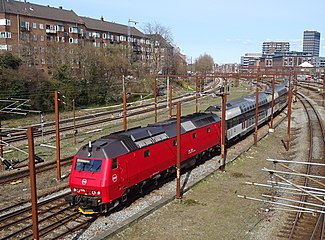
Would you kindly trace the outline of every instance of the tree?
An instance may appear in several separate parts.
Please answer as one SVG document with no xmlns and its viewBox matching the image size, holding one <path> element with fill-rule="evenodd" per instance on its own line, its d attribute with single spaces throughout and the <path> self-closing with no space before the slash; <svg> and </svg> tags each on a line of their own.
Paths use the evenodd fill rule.
<svg viewBox="0 0 325 240">
<path fill-rule="evenodd" d="M 5 68 L 18 69 L 22 62 L 22 60 L 18 57 L 13 55 L 11 52 L 6 51 L 0 54 L 0 66 L 1 68 Z"/>
<path fill-rule="evenodd" d="M 143 32 L 147 34 L 151 41 L 151 46 L 153 54 L 152 62 L 148 64 L 150 64 L 150 68 L 153 69 L 154 74 L 171 74 L 171 70 L 173 69 L 174 58 L 173 60 L 174 54 L 173 37 L 171 32 L 169 28 L 163 26 L 157 23 L 146 23 L 144 29 L 143 27 Z"/>
<path fill-rule="evenodd" d="M 195 61 L 195 67 L 196 71 L 202 73 L 202 74 L 206 74 L 212 71 L 213 69 L 214 62 L 213 58 L 209 55 L 207 54 L 203 54 L 205 55 L 200 55 Z"/>
</svg>

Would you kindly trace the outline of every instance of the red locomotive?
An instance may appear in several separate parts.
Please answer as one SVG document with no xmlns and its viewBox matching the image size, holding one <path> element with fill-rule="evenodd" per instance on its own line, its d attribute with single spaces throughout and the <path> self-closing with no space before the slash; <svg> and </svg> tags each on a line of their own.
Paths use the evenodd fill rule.
<svg viewBox="0 0 325 240">
<path fill-rule="evenodd" d="M 86 214 L 90 214 L 96 212 L 107 212 L 128 199 L 128 196 L 135 191 L 142 192 L 143 187 L 149 182 L 157 182 L 161 177 L 165 177 L 175 172 L 177 146 L 176 135 L 176 119 L 171 119 L 166 121 L 149 125 L 143 128 L 140 127 L 121 132 L 114 133 L 89 143 L 81 148 L 74 158 L 69 182 L 72 194 L 65 198 L 70 204 L 79 206 L 80 211 Z M 210 113 L 195 113 L 181 118 L 181 169 L 192 166 L 201 159 L 202 155 L 209 153 L 220 151 L 220 135 L 221 123 L 220 119 L 217 115 Z"/>
</svg>

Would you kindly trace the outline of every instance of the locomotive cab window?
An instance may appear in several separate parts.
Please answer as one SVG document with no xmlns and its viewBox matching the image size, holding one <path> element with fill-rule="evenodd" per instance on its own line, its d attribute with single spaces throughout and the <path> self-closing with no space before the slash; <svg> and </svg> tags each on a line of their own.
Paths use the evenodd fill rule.
<svg viewBox="0 0 325 240">
<path fill-rule="evenodd" d="M 112 169 L 116 169 L 118 166 L 118 162 L 117 158 L 114 158 L 112 161 Z"/>
<path fill-rule="evenodd" d="M 195 139 L 197 135 L 196 136 L 196 132 L 195 131 L 192 135 L 192 138 Z"/>
<path fill-rule="evenodd" d="M 177 140 L 173 140 L 173 146 L 177 146 Z"/>
<path fill-rule="evenodd" d="M 149 157 L 150 156 L 150 152 L 151 151 L 147 150 L 145 151 L 144 152 L 144 157 Z"/>
<path fill-rule="evenodd" d="M 210 133 L 211 131 L 211 129 L 209 128 L 207 128 L 207 133 Z"/>
<path fill-rule="evenodd" d="M 102 160 L 91 160 L 81 159 L 77 159 L 76 161 L 75 170 L 79 171 L 92 172 L 100 172 L 102 164 Z"/>
</svg>

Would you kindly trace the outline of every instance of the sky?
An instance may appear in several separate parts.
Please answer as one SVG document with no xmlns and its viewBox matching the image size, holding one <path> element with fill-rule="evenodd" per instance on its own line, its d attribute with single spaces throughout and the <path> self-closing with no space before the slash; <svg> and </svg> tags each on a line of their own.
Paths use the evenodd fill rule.
<svg viewBox="0 0 325 240">
<path fill-rule="evenodd" d="M 146 0 L 79 0 L 75 1 L 67 0 L 29 0 L 32 3 L 57 7 L 61 6 L 65 9 L 71 9 L 79 15 L 99 19 L 102 15 L 106 21 L 128 25 L 128 19 L 138 22 L 135 26 L 141 31 L 147 23 L 155 24 L 156 23 L 169 29 L 173 37 L 174 43 L 187 57 L 188 62 L 195 61 L 200 55 L 209 54 L 217 64 L 234 63 L 240 63 L 240 57 L 247 53 L 262 53 L 262 43 L 266 41 L 290 41 L 290 50 L 302 51 L 303 30 L 315 30 L 321 32 L 321 43 L 320 56 L 325 56 L 325 23 L 324 18 L 325 0 L 319 0 L 242 0 L 166 0 L 162 1 Z"/>
</svg>

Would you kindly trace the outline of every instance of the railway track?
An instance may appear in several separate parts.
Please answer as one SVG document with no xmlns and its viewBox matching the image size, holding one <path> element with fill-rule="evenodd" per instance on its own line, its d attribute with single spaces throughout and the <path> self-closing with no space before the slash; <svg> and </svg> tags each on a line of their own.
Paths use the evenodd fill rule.
<svg viewBox="0 0 325 240">
<path fill-rule="evenodd" d="M 45 239 L 56 239 L 61 238 L 73 232 L 85 227 L 96 219 L 94 217 L 87 217 L 76 211 L 76 209 L 70 206 L 65 202 L 64 197 L 70 192 L 65 192 L 56 196 L 38 203 L 39 237 Z M 31 206 L 28 204 L 17 210 L 13 210 L 7 209 L 6 212 L 2 211 L 0 213 L 0 239 L 33 239 L 32 225 Z"/>
<path fill-rule="evenodd" d="M 123 119 L 123 109 L 117 109 L 108 111 L 80 117 L 76 117 L 76 129 L 81 129 L 86 127 L 95 126 L 99 124 L 105 123 L 121 119 Z M 129 117 L 138 115 L 150 112 L 152 112 L 154 108 L 154 103 L 147 103 L 143 105 L 133 106 L 127 108 L 127 116 Z M 49 122 L 44 124 L 44 127 L 46 130 L 41 131 L 40 123 L 32 126 L 36 129 L 34 133 L 34 137 L 39 137 L 53 135 L 55 134 L 55 122 Z M 12 143 L 25 140 L 27 139 L 25 131 L 14 131 L 12 130 L 7 132 L 11 135 L 8 137 L 4 137 L 4 141 L 8 143 Z M 70 131 L 74 130 L 73 119 L 71 118 L 69 119 L 60 120 L 60 131 L 61 133 Z M 173 98 L 173 106 L 179 101 L 190 101 L 195 99 L 195 94 L 190 93 Z M 162 109 L 167 107 L 166 100 L 162 100 L 157 102 L 157 110 Z M 209 90 L 210 93 L 213 90 Z M 217 88 L 215 91 L 219 90 Z"/>
<path fill-rule="evenodd" d="M 301 209 L 294 213 L 290 213 L 286 223 L 279 234 L 283 237 L 290 240 L 293 239 L 323 239 L 324 235 L 324 227 L 325 223 L 324 218 L 324 212 L 325 208 L 324 195 L 320 197 L 318 193 L 313 196 L 308 194 L 301 194 L 296 196 L 293 200 L 296 204 L 297 208 Z M 310 143 L 308 157 L 308 163 L 320 163 L 324 164 L 324 130 L 323 121 L 319 113 L 311 102 L 301 94 L 299 94 L 299 98 L 303 105 L 307 114 L 308 119 L 309 137 Z M 317 179 L 317 181 L 312 180 L 313 178 L 300 176 L 295 178 L 295 184 L 308 191 L 311 191 L 317 189 L 325 189 L 325 179 Z M 325 168 L 310 164 L 305 167 L 305 174 L 310 175 L 321 176 L 325 175 Z M 314 209 L 313 214 L 307 209 Z"/>
</svg>

